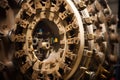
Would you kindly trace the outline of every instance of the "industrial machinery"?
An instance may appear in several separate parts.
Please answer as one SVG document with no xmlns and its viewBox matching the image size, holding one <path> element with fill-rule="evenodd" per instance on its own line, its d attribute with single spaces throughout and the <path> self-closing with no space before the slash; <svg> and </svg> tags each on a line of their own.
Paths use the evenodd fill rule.
<svg viewBox="0 0 120 80">
<path fill-rule="evenodd" d="M 116 28 L 117 18 L 113 15 L 111 10 L 108 5 L 106 0 L 16 0 L 17 10 L 13 9 L 13 12 L 17 14 L 13 15 L 12 13 L 10 16 L 7 16 L 9 25 L 4 25 L 1 28 L 1 41 L 0 39 L 1 45 L 0 60 L 1 60 L 0 67 L 1 74 L 0 79 L 3 80 L 109 80 L 113 73 L 113 69 L 112 68 L 117 59 L 118 45 L 119 39 L 118 41 L 118 36 Z M 9 1 L 1 0 L 1 4 L 5 3 L 2 7 L 9 14 L 9 10 L 12 10 L 12 8 L 8 5 Z"/>
</svg>

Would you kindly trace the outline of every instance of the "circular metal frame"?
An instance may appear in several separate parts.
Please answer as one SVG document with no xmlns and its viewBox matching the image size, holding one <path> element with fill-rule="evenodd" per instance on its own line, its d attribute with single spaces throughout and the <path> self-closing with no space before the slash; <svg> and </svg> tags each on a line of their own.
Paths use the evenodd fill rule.
<svg viewBox="0 0 120 80">
<path fill-rule="evenodd" d="M 80 16 L 78 11 L 72 1 L 68 0 L 65 1 L 61 0 L 56 1 L 56 2 L 48 0 L 46 1 L 30 1 L 30 0 L 25 3 L 24 2 L 20 11 L 17 16 L 16 29 L 15 36 L 16 36 L 15 40 L 16 44 L 21 44 L 21 49 L 16 50 L 16 55 L 18 55 L 14 57 L 19 61 L 23 56 L 25 59 L 25 61 L 21 61 L 21 65 L 20 63 L 19 66 L 21 70 L 21 72 L 25 74 L 30 67 L 32 67 L 33 72 L 32 75 L 32 79 L 36 79 L 39 77 L 34 75 L 41 74 L 47 78 L 51 78 L 48 76 L 51 75 L 54 77 L 51 79 L 60 79 L 58 78 L 70 79 L 70 77 L 74 74 L 78 67 L 81 60 L 82 55 L 84 46 L 84 33 L 81 16 Z M 56 24 L 59 30 L 59 35 L 63 37 L 60 40 L 60 46 L 64 46 L 62 47 L 56 51 L 52 48 L 47 51 L 48 57 L 44 58 L 43 61 L 39 60 L 36 54 L 39 50 L 39 49 L 36 50 L 33 46 L 33 42 L 34 36 L 32 35 L 35 29 L 35 27 L 38 23 L 40 21 L 44 19 L 48 19 Z M 37 40 L 42 38 L 34 38 L 39 42 L 41 41 Z M 45 42 L 40 43 L 45 45 L 47 43 Z M 77 33 L 75 32 L 76 30 L 77 32 Z M 52 47 L 51 44 L 50 47 Z M 63 8 L 64 5 L 64 10 Z"/>
</svg>

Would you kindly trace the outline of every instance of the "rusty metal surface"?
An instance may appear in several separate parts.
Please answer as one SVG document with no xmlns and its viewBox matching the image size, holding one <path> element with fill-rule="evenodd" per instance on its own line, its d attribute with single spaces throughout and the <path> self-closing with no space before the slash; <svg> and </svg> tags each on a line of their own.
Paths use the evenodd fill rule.
<svg viewBox="0 0 120 80">
<path fill-rule="evenodd" d="M 10 1 L 5 0 L 0 1 L 2 5 L 0 7 L 5 11 L 6 15 L 5 19 L 0 20 L 0 59 L 0 79 L 5 80 L 9 80 L 10 77 L 13 80 L 108 80 L 112 77 L 113 71 L 113 67 L 117 60 L 118 53 L 119 47 L 118 42 L 119 42 L 117 30 L 117 17 L 113 15 L 111 10 L 106 0 L 22 0 L 13 0 L 16 5 L 18 6 L 17 9 L 9 6 Z M 6 72 L 2 72 L 3 69 Z M 7 68 L 8 69 L 4 69 L 4 67 Z M 10 74 L 13 73 L 14 75 Z M 13 76 L 16 75 L 16 77 Z"/>
</svg>

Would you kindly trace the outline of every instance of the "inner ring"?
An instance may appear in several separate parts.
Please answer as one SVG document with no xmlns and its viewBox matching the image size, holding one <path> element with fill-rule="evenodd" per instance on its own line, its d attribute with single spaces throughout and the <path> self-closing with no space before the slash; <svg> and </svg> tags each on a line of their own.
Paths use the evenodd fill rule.
<svg viewBox="0 0 120 80">
<path fill-rule="evenodd" d="M 48 58 L 48 57 L 52 50 L 54 50 L 56 53 L 60 47 L 60 37 L 59 30 L 57 26 L 54 22 L 49 20 L 50 19 L 43 19 L 39 21 L 35 27 L 32 34 L 33 40 L 32 42 L 34 50 L 35 50 L 35 53 L 38 59 L 42 61 L 47 58 Z"/>
</svg>

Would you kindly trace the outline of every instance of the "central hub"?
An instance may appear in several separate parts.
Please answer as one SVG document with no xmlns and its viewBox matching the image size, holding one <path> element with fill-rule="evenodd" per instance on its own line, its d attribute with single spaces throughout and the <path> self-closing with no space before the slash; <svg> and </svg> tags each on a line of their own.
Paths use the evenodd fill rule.
<svg viewBox="0 0 120 80">
<path fill-rule="evenodd" d="M 47 19 L 43 19 L 39 21 L 35 27 L 33 31 L 33 35 L 32 33 L 33 39 L 33 44 L 32 42 L 33 46 L 34 50 L 35 50 L 36 56 L 37 56 L 39 60 L 43 60 L 47 58 L 48 58 L 48 57 L 51 52 L 52 50 L 53 52 L 53 50 L 57 52 L 60 47 L 60 39 L 59 30 L 57 26 L 54 22 Z"/>
</svg>

